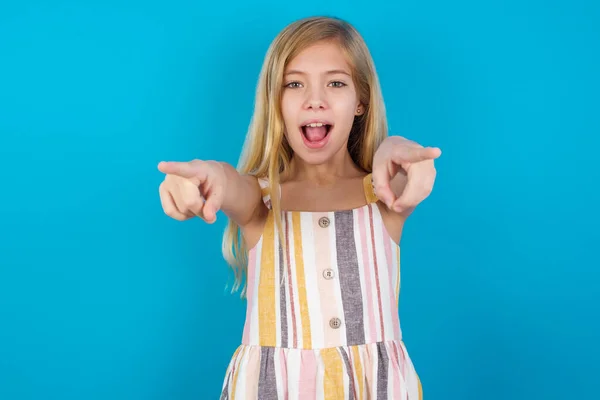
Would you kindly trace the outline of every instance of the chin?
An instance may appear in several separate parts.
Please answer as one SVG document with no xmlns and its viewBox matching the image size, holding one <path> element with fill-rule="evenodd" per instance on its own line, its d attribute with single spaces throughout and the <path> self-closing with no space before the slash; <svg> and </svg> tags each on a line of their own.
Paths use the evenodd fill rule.
<svg viewBox="0 0 600 400">
<path fill-rule="evenodd" d="M 309 165 L 314 165 L 314 166 L 326 164 L 330 160 L 333 158 L 333 154 L 330 154 L 330 152 L 319 152 L 319 154 L 309 153 L 303 151 L 300 152 L 295 152 L 296 156 L 300 158 L 303 162 Z"/>
</svg>

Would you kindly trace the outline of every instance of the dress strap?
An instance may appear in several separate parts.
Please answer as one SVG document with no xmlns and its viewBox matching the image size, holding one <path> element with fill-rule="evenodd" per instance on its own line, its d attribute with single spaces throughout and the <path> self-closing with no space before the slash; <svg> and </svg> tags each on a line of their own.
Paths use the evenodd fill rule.
<svg viewBox="0 0 600 400">
<path fill-rule="evenodd" d="M 258 178 L 259 186 L 260 184 L 262 198 L 264 203 L 267 207 L 269 209 L 273 208 L 272 207 L 271 200 L 271 188 L 269 187 L 269 183 L 268 180 L 265 176 L 264 178 Z"/>
<path fill-rule="evenodd" d="M 372 173 L 367 174 L 363 179 L 363 186 L 366 199 L 368 203 L 374 203 L 378 201 L 379 200 L 375 192 L 372 180 Z"/>
</svg>

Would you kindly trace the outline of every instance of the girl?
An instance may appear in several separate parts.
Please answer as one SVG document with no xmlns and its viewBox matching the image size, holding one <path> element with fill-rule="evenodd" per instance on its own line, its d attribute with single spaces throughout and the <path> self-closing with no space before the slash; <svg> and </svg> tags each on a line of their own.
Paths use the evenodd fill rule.
<svg viewBox="0 0 600 400">
<path fill-rule="evenodd" d="M 217 161 L 161 162 L 158 169 L 168 175 L 160 186 L 160 198 L 166 214 L 181 221 L 197 215 L 211 224 L 221 209 L 229 219 L 223 242 L 224 254 L 236 273 L 236 290 L 246 276 L 247 315 L 241 344 L 235 352 L 225 375 L 221 399 L 422 399 L 421 384 L 402 339 L 398 313 L 398 300 L 400 283 L 399 246 L 403 224 L 416 205 L 429 195 L 435 178 L 433 160 L 441 155 L 438 148 L 425 148 L 400 137 L 388 137 L 385 111 L 375 67 L 363 39 L 351 25 L 339 19 L 318 17 L 300 20 L 286 27 L 273 42 L 266 57 L 257 88 L 256 107 L 239 169 Z"/>
</svg>

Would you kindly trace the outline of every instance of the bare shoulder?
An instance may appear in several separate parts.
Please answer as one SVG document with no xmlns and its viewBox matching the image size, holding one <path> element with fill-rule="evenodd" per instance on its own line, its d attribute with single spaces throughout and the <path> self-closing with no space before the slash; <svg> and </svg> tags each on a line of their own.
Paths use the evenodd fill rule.
<svg viewBox="0 0 600 400">
<path fill-rule="evenodd" d="M 393 239 L 396 244 L 400 244 L 403 228 L 407 217 L 404 213 L 399 213 L 389 209 L 383 202 L 377 201 L 377 205 L 379 209 L 380 213 L 382 217 L 383 223 L 389 235 Z"/>
</svg>

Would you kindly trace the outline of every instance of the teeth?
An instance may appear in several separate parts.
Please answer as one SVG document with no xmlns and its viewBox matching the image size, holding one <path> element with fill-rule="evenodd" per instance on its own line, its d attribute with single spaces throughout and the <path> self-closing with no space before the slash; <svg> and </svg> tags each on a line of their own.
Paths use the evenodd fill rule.
<svg viewBox="0 0 600 400">
<path fill-rule="evenodd" d="M 312 127 L 320 127 L 325 125 L 327 124 L 319 123 L 310 123 L 312 124 L 308 124 L 305 126 Z"/>
</svg>

